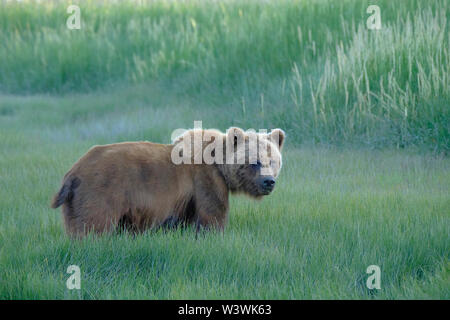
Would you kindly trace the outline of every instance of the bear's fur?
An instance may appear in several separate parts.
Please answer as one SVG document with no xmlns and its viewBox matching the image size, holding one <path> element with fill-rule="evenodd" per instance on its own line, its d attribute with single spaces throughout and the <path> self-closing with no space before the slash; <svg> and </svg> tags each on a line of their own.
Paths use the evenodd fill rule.
<svg viewBox="0 0 450 320">
<path fill-rule="evenodd" d="M 175 140 L 173 144 L 166 145 L 147 142 L 128 142 L 92 147 L 64 176 L 61 189 L 54 197 L 51 207 L 56 208 L 62 205 L 62 209 L 66 231 L 71 236 L 80 237 L 91 231 L 98 233 L 124 228 L 134 231 L 142 231 L 148 228 L 190 224 L 200 227 L 211 227 L 222 229 L 227 221 L 229 192 L 242 192 L 256 198 L 270 193 L 281 168 L 281 152 L 285 135 L 281 129 L 275 129 L 269 134 L 246 132 L 238 128 L 230 128 L 225 135 L 219 131 L 197 129 L 189 130 Z M 204 151 L 212 141 L 224 147 L 223 157 L 231 156 L 237 163 L 228 165 L 225 160 L 207 164 L 203 159 L 199 164 L 189 163 L 175 164 L 173 160 L 174 148 L 179 147 L 197 134 L 204 136 L 214 136 L 214 139 L 203 142 L 199 150 Z M 249 138 L 256 138 L 258 148 L 256 164 L 249 164 Z M 224 150 L 227 143 L 235 149 Z M 265 168 L 264 175 L 260 175 L 261 170 Z M 192 158 L 196 157 L 193 151 Z"/>
</svg>

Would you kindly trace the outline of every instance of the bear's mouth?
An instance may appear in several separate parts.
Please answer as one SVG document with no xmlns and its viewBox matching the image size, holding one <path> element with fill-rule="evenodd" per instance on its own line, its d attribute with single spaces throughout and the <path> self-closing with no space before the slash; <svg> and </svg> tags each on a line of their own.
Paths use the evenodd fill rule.
<svg viewBox="0 0 450 320">
<path fill-rule="evenodd" d="M 272 187 L 261 187 L 259 191 L 260 194 L 263 195 L 268 195 L 272 192 L 274 188 Z"/>
<path fill-rule="evenodd" d="M 265 186 L 258 183 L 253 183 L 252 185 L 246 188 L 242 188 L 241 190 L 251 196 L 258 198 L 269 195 L 274 189 L 274 187 L 272 186 Z"/>
</svg>

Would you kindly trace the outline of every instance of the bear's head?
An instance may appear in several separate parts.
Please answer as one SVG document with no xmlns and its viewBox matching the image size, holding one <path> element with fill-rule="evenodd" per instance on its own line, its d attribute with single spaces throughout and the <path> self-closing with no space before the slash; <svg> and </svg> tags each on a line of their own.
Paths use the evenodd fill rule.
<svg viewBox="0 0 450 320">
<path fill-rule="evenodd" d="M 225 140 L 225 164 L 219 165 L 231 192 L 241 192 L 251 196 L 257 198 L 270 194 L 273 190 L 282 165 L 282 159 L 281 152 L 285 138 L 285 134 L 283 130 L 279 129 L 275 129 L 268 133 L 257 133 L 254 131 L 244 131 L 239 128 L 233 127 L 227 130 Z"/>
<path fill-rule="evenodd" d="M 282 165 L 281 151 L 285 140 L 285 132 L 280 129 L 275 129 L 268 133 L 258 133 L 249 130 L 244 132 L 241 128 L 233 127 L 228 129 L 225 134 L 213 129 L 193 129 L 185 131 L 174 139 L 174 147 L 172 151 L 172 161 L 176 164 L 204 164 L 217 166 L 231 192 L 242 193 L 258 198 L 270 194 L 273 190 Z"/>
</svg>

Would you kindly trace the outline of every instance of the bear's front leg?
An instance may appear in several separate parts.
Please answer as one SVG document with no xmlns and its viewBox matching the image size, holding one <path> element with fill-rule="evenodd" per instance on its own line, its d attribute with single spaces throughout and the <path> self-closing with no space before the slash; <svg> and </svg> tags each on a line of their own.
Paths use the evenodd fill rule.
<svg viewBox="0 0 450 320">
<path fill-rule="evenodd" d="M 205 230 L 214 229 L 219 231 L 223 231 L 225 226 L 226 220 L 226 213 L 216 214 L 210 214 L 203 212 L 199 212 L 197 215 L 195 222 L 196 224 L 196 228 L 197 232 L 201 230 Z"/>
<path fill-rule="evenodd" d="M 222 185 L 207 183 L 208 184 L 201 183 L 197 183 L 195 190 L 195 194 L 194 198 L 195 202 L 195 215 L 193 221 L 196 224 L 197 230 L 202 229 L 215 229 L 223 231 L 225 225 L 227 220 L 228 210 L 228 190 Z"/>
</svg>

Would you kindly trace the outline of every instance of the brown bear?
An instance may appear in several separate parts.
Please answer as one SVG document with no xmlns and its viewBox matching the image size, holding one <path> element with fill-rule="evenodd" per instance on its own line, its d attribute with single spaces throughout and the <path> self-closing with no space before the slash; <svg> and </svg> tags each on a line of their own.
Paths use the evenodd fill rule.
<svg viewBox="0 0 450 320">
<path fill-rule="evenodd" d="M 65 226 L 67 233 L 72 236 L 81 237 L 92 231 L 99 233 L 120 229 L 127 229 L 131 231 L 142 231 L 148 228 L 194 224 L 198 229 L 211 227 L 222 230 L 227 219 L 229 193 L 244 193 L 256 198 L 270 194 L 273 189 L 282 164 L 281 150 L 284 142 L 285 134 L 281 129 L 272 130 L 270 134 L 247 131 L 233 127 L 224 134 L 216 130 L 190 129 L 167 145 L 148 142 L 127 142 L 93 147 L 73 165 L 63 178 L 62 186 L 53 199 L 52 208 L 62 207 Z"/>
</svg>

